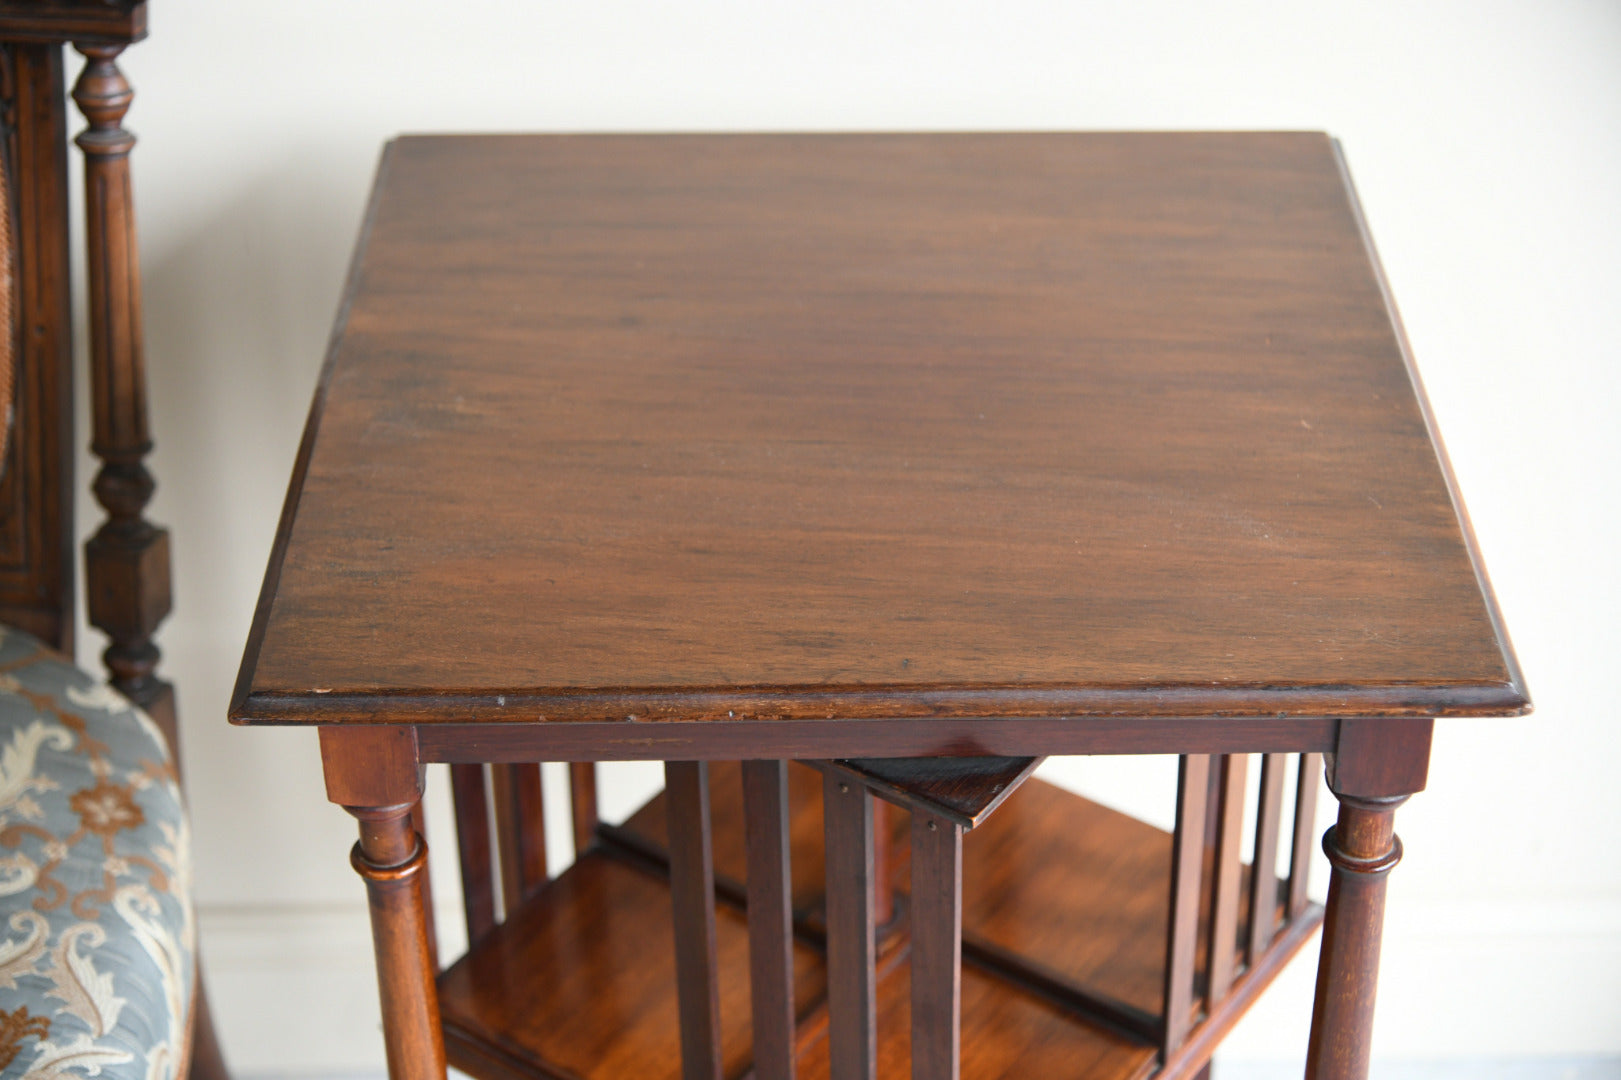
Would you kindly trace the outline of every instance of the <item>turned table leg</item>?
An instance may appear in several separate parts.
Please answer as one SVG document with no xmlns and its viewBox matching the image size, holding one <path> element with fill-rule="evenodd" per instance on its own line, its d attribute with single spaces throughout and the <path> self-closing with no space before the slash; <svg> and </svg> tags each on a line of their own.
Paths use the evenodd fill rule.
<svg viewBox="0 0 1621 1080">
<path fill-rule="evenodd" d="M 366 883 L 373 934 L 389 1080 L 445 1080 L 446 1062 L 438 1011 L 434 961 L 424 890 L 427 862 L 426 843 L 413 825 L 412 813 L 423 792 L 414 727 L 322 728 L 321 741 L 328 796 L 359 820 L 360 839 L 352 851 L 351 863 Z"/>
<path fill-rule="evenodd" d="M 1332 868 L 1326 909 L 1306 1073 L 1307 1080 L 1366 1080 L 1369 1071 L 1371 1040 L 1388 873 L 1402 857 L 1402 846 L 1394 831 L 1394 811 L 1412 793 L 1424 788 L 1432 727 L 1430 720 L 1343 721 L 1338 748 L 1329 768 L 1329 785 L 1341 804 L 1337 824 L 1324 835 L 1323 846 Z"/>
<path fill-rule="evenodd" d="M 1323 847 L 1333 868 L 1325 916 L 1307 1072 L 1308 1080 L 1365 1080 L 1367 1075 L 1388 873 L 1401 858 L 1402 848 L 1393 828 L 1394 811 L 1406 797 L 1367 799 L 1339 794 L 1341 805 L 1337 824 L 1324 835 Z"/>
</svg>

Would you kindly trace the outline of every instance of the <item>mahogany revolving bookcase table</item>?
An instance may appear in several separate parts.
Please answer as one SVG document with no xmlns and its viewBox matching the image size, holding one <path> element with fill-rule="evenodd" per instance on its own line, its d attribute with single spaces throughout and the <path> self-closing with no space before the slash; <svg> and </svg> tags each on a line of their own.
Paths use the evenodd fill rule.
<svg viewBox="0 0 1621 1080">
<path fill-rule="evenodd" d="M 1226 1031 L 1321 924 L 1322 947 L 1307 1076 L 1365 1077 L 1395 808 L 1424 785 L 1435 717 L 1520 715 L 1530 708 L 1336 143 L 1321 134 L 943 134 L 939 135 L 409 137 L 387 147 L 294 473 L 231 709 L 235 722 L 317 727 L 329 796 L 361 822 L 352 861 L 369 891 L 391 1077 L 442 1078 L 447 1062 L 484 1079 L 1198 1077 Z M 1168 833 L 1029 777 L 1042 755 L 1178 754 L 1175 830 Z M 423 765 L 450 762 L 470 952 L 440 969 L 420 832 Z M 664 760 L 666 791 L 621 825 L 596 820 L 595 761 Z M 539 762 L 568 762 L 576 862 L 547 878 Z M 1321 768 L 1340 810 L 1323 843 L 1333 869 L 1325 910 L 1305 890 Z M 1252 754 L 1261 772 L 1252 833 L 1244 780 Z"/>
</svg>

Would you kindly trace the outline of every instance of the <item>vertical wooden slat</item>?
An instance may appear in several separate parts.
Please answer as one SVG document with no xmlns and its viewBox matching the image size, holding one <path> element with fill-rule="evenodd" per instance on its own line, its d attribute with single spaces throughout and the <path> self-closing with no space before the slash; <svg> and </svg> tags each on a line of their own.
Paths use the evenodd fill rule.
<svg viewBox="0 0 1621 1080">
<path fill-rule="evenodd" d="M 494 879 L 489 822 L 489 807 L 485 776 L 486 766 L 482 764 L 452 764 L 450 768 L 452 791 L 469 947 L 481 940 L 495 925 Z"/>
<path fill-rule="evenodd" d="M 491 765 L 491 773 L 496 830 L 496 846 L 500 862 L 504 918 L 511 918 L 519 906 L 545 884 L 547 877 L 543 796 L 539 764 L 520 763 Z"/>
<path fill-rule="evenodd" d="M 683 1080 L 721 1080 L 722 1068 L 717 969 L 717 953 L 708 766 L 706 762 L 665 762 L 668 835 Z"/>
<path fill-rule="evenodd" d="M 962 880 L 962 828 L 959 824 L 914 810 L 912 817 L 911 854 L 912 947 L 911 956 L 911 1047 L 913 1080 L 958 1080 L 960 1068 Z"/>
<path fill-rule="evenodd" d="M 795 1016 L 793 990 L 792 910 L 787 762 L 766 760 L 742 762 L 742 780 L 747 856 L 747 910 L 750 952 L 752 1018 L 754 1041 L 754 1073 L 757 1080 L 792 1080 L 795 1074 Z"/>
<path fill-rule="evenodd" d="M 1201 860 L 1200 911 L 1207 920 L 1215 907 L 1215 897 L 1219 876 L 1219 868 L 1211 855 L 1217 848 L 1222 817 L 1222 787 L 1219 776 L 1219 758 L 1212 756 L 1204 817 L 1204 845 Z M 1205 935 L 1204 952 L 1199 961 L 1203 966 L 1203 971 L 1208 975 L 1209 947 L 1208 933 Z"/>
<path fill-rule="evenodd" d="M 436 927 L 430 874 L 425 870 L 417 876 L 424 917 L 427 948 L 433 971 L 437 973 L 440 969 Z M 411 826 L 426 851 L 427 828 L 424 801 L 420 799 L 413 807 L 411 813 Z"/>
<path fill-rule="evenodd" d="M 1303 753 L 1300 757 L 1294 813 L 1293 840 L 1288 887 L 1288 918 L 1293 919 L 1305 909 L 1309 901 L 1308 889 L 1310 864 L 1316 839 L 1315 835 L 1316 809 L 1322 766 L 1322 755 L 1318 753 Z"/>
<path fill-rule="evenodd" d="M 891 840 L 895 814 L 900 813 L 899 808 L 883 800 L 874 800 L 874 827 L 873 838 L 874 860 L 874 921 L 877 926 L 882 927 L 891 924 L 895 914 L 894 893 L 892 879 L 892 864 Z"/>
<path fill-rule="evenodd" d="M 1250 893 L 1250 915 L 1246 959 L 1249 966 L 1254 967 L 1274 937 L 1278 923 L 1277 853 L 1282 810 L 1283 781 L 1287 760 L 1286 753 L 1263 754 L 1259 793 L 1256 834 Z"/>
<path fill-rule="evenodd" d="M 1210 764 L 1209 755 L 1187 755 L 1180 758 L 1176 824 L 1173 837 L 1171 891 L 1164 1001 L 1165 1028 L 1161 1044 L 1162 1057 L 1167 1057 L 1181 1046 L 1191 1026 L 1194 1000 L 1193 987 L 1197 955 L 1198 926 Z"/>
<path fill-rule="evenodd" d="M 1207 1000 L 1211 1011 L 1225 997 L 1233 981 L 1236 963 L 1237 937 L 1237 920 L 1240 902 L 1242 832 L 1248 755 L 1222 755 L 1220 763 L 1221 815 L 1218 825 L 1215 853 L 1216 890 L 1210 929 Z"/>
<path fill-rule="evenodd" d="M 830 1080 L 873 1080 L 876 1074 L 876 1028 L 873 809 L 871 794 L 861 786 L 828 774 L 824 779 L 824 811 L 827 925 L 827 957 Z"/>
<path fill-rule="evenodd" d="M 593 845 L 598 821 L 596 767 L 594 762 L 571 762 L 569 766 L 571 814 L 573 835 L 576 857 Z"/>
</svg>

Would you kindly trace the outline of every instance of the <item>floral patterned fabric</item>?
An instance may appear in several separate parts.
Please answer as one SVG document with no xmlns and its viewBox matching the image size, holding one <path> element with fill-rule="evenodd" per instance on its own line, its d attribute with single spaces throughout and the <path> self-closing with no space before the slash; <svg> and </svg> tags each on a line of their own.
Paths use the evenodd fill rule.
<svg viewBox="0 0 1621 1080">
<path fill-rule="evenodd" d="M 175 1080 L 189 1051 L 189 1014 L 194 977 L 195 928 L 190 896 L 189 833 L 176 779 L 161 733 L 147 716 L 101 682 L 18 630 L 0 628 L 0 1080 L 81 1080 L 90 1076 L 135 1080 Z"/>
</svg>

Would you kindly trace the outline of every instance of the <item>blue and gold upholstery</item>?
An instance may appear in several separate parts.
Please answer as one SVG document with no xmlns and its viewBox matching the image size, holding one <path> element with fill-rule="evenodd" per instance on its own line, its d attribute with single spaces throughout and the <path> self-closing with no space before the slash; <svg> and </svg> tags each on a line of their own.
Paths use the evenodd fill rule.
<svg viewBox="0 0 1621 1080">
<path fill-rule="evenodd" d="M 25 633 L 0 627 L 0 1080 L 171 1079 L 183 1075 L 189 1044 L 195 946 L 188 827 L 177 780 L 162 734 L 147 716 L 110 688 Z"/>
</svg>

